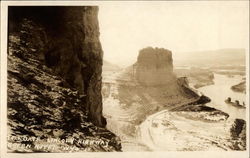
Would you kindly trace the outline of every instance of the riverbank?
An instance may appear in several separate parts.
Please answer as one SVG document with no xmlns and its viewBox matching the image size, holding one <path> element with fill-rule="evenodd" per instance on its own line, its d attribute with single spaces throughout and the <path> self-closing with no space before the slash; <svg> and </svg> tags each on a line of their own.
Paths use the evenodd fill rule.
<svg viewBox="0 0 250 158">
<path fill-rule="evenodd" d="M 211 102 L 207 104 L 209 106 L 218 109 L 227 113 L 231 116 L 228 118 L 233 120 L 237 118 L 244 119 L 245 121 L 246 117 L 246 110 L 242 108 L 239 108 L 228 104 L 224 101 L 229 97 L 230 97 L 232 101 L 238 100 L 241 105 L 244 101 L 246 104 L 246 94 L 242 93 L 235 92 L 231 90 L 231 86 L 237 84 L 241 81 L 244 76 L 240 76 L 238 75 L 231 77 L 227 77 L 229 76 L 214 73 L 214 85 L 212 85 L 204 87 L 199 88 L 198 90 L 213 100 Z"/>
<path fill-rule="evenodd" d="M 236 92 L 245 93 L 246 93 L 246 81 L 243 81 L 238 84 L 232 86 L 231 89 Z"/>
</svg>

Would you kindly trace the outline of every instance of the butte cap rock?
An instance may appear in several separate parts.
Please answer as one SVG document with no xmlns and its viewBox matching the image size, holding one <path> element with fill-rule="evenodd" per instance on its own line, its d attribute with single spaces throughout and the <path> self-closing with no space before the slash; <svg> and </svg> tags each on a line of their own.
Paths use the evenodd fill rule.
<svg viewBox="0 0 250 158">
<path fill-rule="evenodd" d="M 137 59 L 136 68 L 136 74 L 135 76 L 138 82 L 144 85 L 149 86 L 165 85 L 176 81 L 176 77 L 173 72 L 173 67 L 172 52 L 169 50 L 162 48 L 156 48 L 148 47 L 139 51 L 139 55 Z"/>
</svg>

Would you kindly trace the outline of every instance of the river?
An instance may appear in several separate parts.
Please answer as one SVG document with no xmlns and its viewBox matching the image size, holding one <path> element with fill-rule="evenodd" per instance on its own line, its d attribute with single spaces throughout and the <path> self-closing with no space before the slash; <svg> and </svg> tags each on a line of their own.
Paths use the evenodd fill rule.
<svg viewBox="0 0 250 158">
<path fill-rule="evenodd" d="M 229 77 L 226 75 L 222 75 L 214 73 L 214 85 L 211 85 L 199 88 L 198 90 L 210 98 L 211 98 L 212 101 L 206 105 L 223 111 L 229 114 L 230 115 L 229 119 L 233 119 L 238 118 L 245 119 L 246 117 L 246 109 L 238 108 L 234 106 L 226 104 L 225 101 L 228 97 L 232 97 L 232 101 L 239 100 L 241 105 L 243 101 L 244 102 L 246 103 L 246 94 L 232 91 L 231 86 L 235 85 L 241 82 L 242 82 L 242 76 L 236 75 L 238 76 Z"/>
</svg>

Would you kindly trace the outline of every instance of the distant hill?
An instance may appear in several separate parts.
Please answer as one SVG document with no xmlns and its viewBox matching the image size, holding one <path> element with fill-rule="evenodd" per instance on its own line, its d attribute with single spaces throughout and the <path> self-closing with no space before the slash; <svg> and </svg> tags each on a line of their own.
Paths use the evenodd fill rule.
<svg viewBox="0 0 250 158">
<path fill-rule="evenodd" d="M 178 53 L 178 55 L 174 56 L 177 59 L 174 59 L 175 63 L 175 65 L 179 66 L 183 65 L 190 66 L 202 66 L 229 65 L 245 65 L 245 49 L 221 49 L 219 50 L 204 51 L 194 52 Z"/>
<path fill-rule="evenodd" d="M 103 67 L 102 65 L 103 71 L 113 71 L 120 70 L 122 69 L 118 66 L 114 64 L 107 61 L 103 60 Z"/>
</svg>

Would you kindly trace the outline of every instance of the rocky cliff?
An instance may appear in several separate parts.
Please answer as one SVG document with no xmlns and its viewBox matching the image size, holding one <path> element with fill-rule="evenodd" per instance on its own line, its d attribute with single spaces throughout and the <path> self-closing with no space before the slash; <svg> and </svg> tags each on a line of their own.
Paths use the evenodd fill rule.
<svg viewBox="0 0 250 158">
<path fill-rule="evenodd" d="M 24 136 L 28 137 L 32 136 L 41 138 L 43 143 L 47 143 L 46 139 L 50 138 L 63 139 L 69 137 L 85 140 L 86 139 L 98 142 L 102 141 L 110 143 L 104 144 L 83 144 L 78 141 L 72 143 L 73 146 L 81 150 L 88 151 L 120 151 L 121 147 L 117 138 L 114 134 L 104 128 L 106 125 L 106 120 L 102 114 L 101 78 L 102 68 L 102 59 L 103 53 L 99 39 L 99 29 L 97 16 L 98 8 L 94 7 L 82 6 L 84 7 L 9 7 L 9 26 L 8 59 L 8 119 L 9 131 L 8 135 L 17 137 Z M 19 141 L 19 143 L 36 145 L 38 141 Z M 48 149 L 43 151 L 65 151 Z M 12 139 L 11 143 L 18 143 Z M 63 146 L 62 144 L 57 146 Z"/>
<path fill-rule="evenodd" d="M 136 65 L 136 79 L 142 84 L 150 86 L 161 85 L 165 85 L 176 80 L 176 78 L 173 72 L 173 66 L 172 55 L 171 51 L 161 48 L 156 48 L 148 47 L 141 50 L 140 50 Z"/>
<path fill-rule="evenodd" d="M 81 94 L 86 95 L 86 103 L 90 118 L 93 123 L 99 126 L 105 126 L 105 121 L 102 117 L 101 86 L 102 58 L 103 54 L 99 38 L 99 30 L 97 17 L 98 9 L 97 7 L 20 7 L 10 7 L 10 31 L 17 31 L 21 28 L 22 30 L 20 38 L 21 42 L 27 41 L 30 46 L 32 43 L 37 50 L 36 52 L 39 59 L 44 61 L 45 65 L 53 69 L 55 73 L 62 77 L 72 86 L 78 89 Z M 16 20 L 21 22 L 15 24 Z M 27 21 L 27 19 L 31 19 L 31 21 Z M 24 19 L 24 18 L 26 18 L 26 23 Z"/>
</svg>

